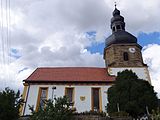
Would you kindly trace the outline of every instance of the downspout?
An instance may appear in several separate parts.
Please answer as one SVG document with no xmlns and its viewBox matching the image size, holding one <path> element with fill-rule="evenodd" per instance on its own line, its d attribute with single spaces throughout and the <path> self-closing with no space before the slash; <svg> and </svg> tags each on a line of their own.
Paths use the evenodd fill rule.
<svg viewBox="0 0 160 120">
<path fill-rule="evenodd" d="M 28 87 L 26 99 L 23 112 L 23 116 L 24 116 L 26 108 L 26 106 L 27 102 L 30 89 L 30 84 L 28 83 L 29 86 Z"/>
</svg>

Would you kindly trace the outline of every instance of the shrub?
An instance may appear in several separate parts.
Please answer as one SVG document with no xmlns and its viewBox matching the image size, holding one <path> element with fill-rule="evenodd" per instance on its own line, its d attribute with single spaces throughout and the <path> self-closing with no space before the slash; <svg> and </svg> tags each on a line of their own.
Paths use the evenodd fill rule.
<svg viewBox="0 0 160 120">
<path fill-rule="evenodd" d="M 65 95 L 64 97 L 55 98 L 54 101 L 54 103 L 52 100 L 46 101 L 46 106 L 47 107 L 43 108 L 40 107 L 37 112 L 33 110 L 33 107 L 30 107 L 31 112 L 32 110 L 32 116 L 31 114 L 30 120 L 72 120 L 73 116 L 73 112 L 75 112 L 70 108 L 70 104 L 68 99 Z"/>
</svg>

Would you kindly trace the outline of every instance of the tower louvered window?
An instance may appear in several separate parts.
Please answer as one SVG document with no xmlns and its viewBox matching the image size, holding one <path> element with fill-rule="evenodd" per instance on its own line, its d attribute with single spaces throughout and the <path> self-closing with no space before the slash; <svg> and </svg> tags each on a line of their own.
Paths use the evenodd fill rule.
<svg viewBox="0 0 160 120">
<path fill-rule="evenodd" d="M 123 56 L 124 61 L 128 61 L 129 59 L 128 53 L 126 51 L 125 53 L 124 51 Z"/>
</svg>

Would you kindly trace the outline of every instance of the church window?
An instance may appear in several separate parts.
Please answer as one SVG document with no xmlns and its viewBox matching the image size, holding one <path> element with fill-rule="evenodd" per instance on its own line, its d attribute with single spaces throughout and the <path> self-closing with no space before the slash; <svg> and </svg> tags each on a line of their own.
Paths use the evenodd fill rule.
<svg viewBox="0 0 160 120">
<path fill-rule="evenodd" d="M 36 110 L 40 109 L 38 108 L 41 107 L 43 109 L 45 106 L 47 98 L 48 92 L 48 88 L 47 87 L 43 87 L 39 89 L 38 97 Z"/>
<path fill-rule="evenodd" d="M 65 88 L 65 94 L 68 98 L 71 105 L 72 106 L 73 106 L 74 100 L 74 88 Z"/>
<path fill-rule="evenodd" d="M 124 51 L 123 56 L 124 61 L 128 61 L 129 59 L 128 53 L 126 51 L 125 53 Z"/>
<path fill-rule="evenodd" d="M 101 95 L 100 88 L 92 88 L 92 103 L 91 101 L 92 105 L 92 110 L 95 111 L 101 111 Z"/>
</svg>

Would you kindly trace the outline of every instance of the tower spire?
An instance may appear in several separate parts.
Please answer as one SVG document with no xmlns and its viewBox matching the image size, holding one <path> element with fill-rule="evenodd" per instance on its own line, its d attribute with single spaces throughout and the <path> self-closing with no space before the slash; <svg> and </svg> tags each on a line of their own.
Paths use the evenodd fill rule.
<svg viewBox="0 0 160 120">
<path fill-rule="evenodd" d="M 120 15 L 120 10 L 117 9 L 117 5 L 115 1 L 115 10 L 113 12 L 113 16 L 111 20 L 111 28 L 113 33 L 118 31 L 121 30 L 125 30 L 125 26 L 124 17 Z"/>
<path fill-rule="evenodd" d="M 115 10 L 117 6 L 117 5 L 116 1 L 114 2 L 115 4 Z"/>
<path fill-rule="evenodd" d="M 114 16 L 111 19 L 111 24 L 110 26 L 112 31 L 112 35 L 106 39 L 106 47 L 107 47 L 113 44 L 126 43 L 137 43 L 137 38 L 132 35 L 126 31 L 125 30 L 125 25 L 124 18 L 122 15 L 121 17 L 120 10 L 118 10 L 116 2 L 115 3 L 115 8 L 112 14 Z"/>
</svg>

